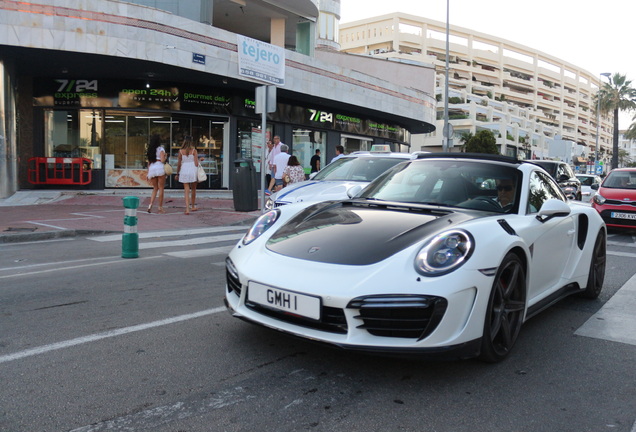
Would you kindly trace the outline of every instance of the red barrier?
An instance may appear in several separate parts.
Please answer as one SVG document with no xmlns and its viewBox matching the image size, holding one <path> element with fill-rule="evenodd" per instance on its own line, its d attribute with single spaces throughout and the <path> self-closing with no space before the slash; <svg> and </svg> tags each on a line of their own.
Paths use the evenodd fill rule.
<svg viewBox="0 0 636 432">
<path fill-rule="evenodd" d="M 92 179 L 91 160 L 86 158 L 66 158 L 44 157 L 33 157 L 28 160 L 28 180 L 31 184 L 42 185 L 86 185 L 91 183 Z"/>
</svg>

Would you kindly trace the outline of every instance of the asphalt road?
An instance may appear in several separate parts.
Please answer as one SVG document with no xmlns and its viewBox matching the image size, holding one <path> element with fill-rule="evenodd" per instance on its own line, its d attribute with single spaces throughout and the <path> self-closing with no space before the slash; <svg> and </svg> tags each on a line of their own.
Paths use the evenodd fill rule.
<svg viewBox="0 0 636 432">
<path fill-rule="evenodd" d="M 636 238 L 633 233 L 611 233 L 605 289 L 599 300 L 590 301 L 572 297 L 565 300 L 526 323 L 513 353 L 506 361 L 493 365 L 476 361 L 432 362 L 365 356 L 319 346 L 233 319 L 223 308 L 224 257 L 243 230 L 229 226 L 217 232 L 199 231 L 167 237 L 141 238 L 139 259 L 121 259 L 121 236 L 65 239 L 43 242 L 2 245 L 0 256 L 0 431 L 301 431 L 517 431 L 636 432 L 636 375 L 634 371 L 636 345 L 574 334 L 636 273 Z"/>
</svg>

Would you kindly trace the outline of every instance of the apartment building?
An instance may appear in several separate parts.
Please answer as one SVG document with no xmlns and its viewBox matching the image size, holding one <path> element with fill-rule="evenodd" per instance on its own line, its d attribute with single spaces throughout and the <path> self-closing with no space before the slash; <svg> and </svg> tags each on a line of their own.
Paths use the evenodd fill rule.
<svg viewBox="0 0 636 432">
<path fill-rule="evenodd" d="M 636 140 L 626 138 L 625 135 L 627 132 L 627 130 L 621 130 L 619 136 L 619 152 L 621 152 L 619 155 L 619 167 L 624 167 L 630 164 L 636 164 Z"/>
<path fill-rule="evenodd" d="M 584 164 L 594 158 L 597 139 L 597 120 L 594 94 L 598 91 L 600 78 L 583 69 L 564 60 L 514 42 L 464 28 L 451 25 L 449 31 L 448 110 L 449 123 L 454 127 L 453 148 L 459 147 L 462 134 L 490 128 L 495 134 L 501 153 L 520 158 L 551 158 L 551 143 L 565 141 L 571 143 L 573 150 L 571 163 L 585 170 Z M 446 23 L 402 13 L 395 13 L 362 20 L 340 24 L 340 50 L 350 53 L 434 65 L 436 72 L 435 95 L 437 102 L 437 127 L 434 133 L 412 137 L 412 145 L 425 149 L 441 149 L 444 118 L 446 67 Z M 602 117 L 599 126 L 599 160 L 610 161 L 613 129 L 612 117 Z"/>
</svg>

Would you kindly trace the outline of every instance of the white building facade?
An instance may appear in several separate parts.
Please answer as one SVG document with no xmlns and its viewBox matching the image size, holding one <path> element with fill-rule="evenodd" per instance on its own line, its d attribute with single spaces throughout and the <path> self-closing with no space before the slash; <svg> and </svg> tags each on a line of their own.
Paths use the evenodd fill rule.
<svg viewBox="0 0 636 432">
<path fill-rule="evenodd" d="M 501 153 L 520 158 L 551 158 L 550 146 L 555 141 L 570 141 L 574 147 L 573 165 L 585 165 L 594 158 L 597 135 L 595 96 L 599 88 L 600 78 L 577 66 L 526 46 L 468 29 L 451 25 L 449 32 L 449 101 L 449 121 L 454 129 L 453 147 L 461 146 L 460 138 L 463 133 L 475 133 L 485 128 L 494 131 Z M 437 127 L 434 133 L 412 137 L 413 145 L 428 149 L 442 148 L 443 115 L 446 72 L 446 23 L 402 13 L 394 13 L 373 18 L 340 24 L 340 44 L 343 51 L 362 55 L 404 59 L 433 65 L 436 71 Z M 611 161 L 613 124 L 611 117 L 602 117 L 599 126 L 599 160 Z"/>
<path fill-rule="evenodd" d="M 435 109 L 433 69 L 423 89 L 400 85 L 370 73 L 349 69 L 346 55 L 329 56 L 327 52 L 338 51 L 339 0 L 190 0 L 186 1 L 138 0 L 129 2 L 105 0 L 34 0 L 29 2 L 2 0 L 0 4 L 0 197 L 6 197 L 21 189 L 56 187 L 88 189 L 150 187 L 145 179 L 146 153 L 150 137 L 159 136 L 173 163 L 184 138 L 192 135 L 209 178 L 200 188 L 231 189 L 236 185 L 234 165 L 238 159 L 252 158 L 259 172 L 263 138 L 279 135 L 306 168 L 315 150 L 320 150 L 326 161 L 335 155 L 335 146 L 344 145 L 351 151 L 369 149 L 373 143 L 389 143 L 394 150 L 409 151 L 411 135 L 435 130 Z M 266 130 L 261 130 L 262 117 L 255 109 L 255 89 L 269 82 L 243 74 L 240 63 L 253 53 L 270 53 L 279 65 L 284 84 L 278 85 L 275 111 L 268 114 Z M 90 176 L 55 177 L 75 168 Z M 180 187 L 173 177 L 168 177 L 168 187 Z"/>
</svg>

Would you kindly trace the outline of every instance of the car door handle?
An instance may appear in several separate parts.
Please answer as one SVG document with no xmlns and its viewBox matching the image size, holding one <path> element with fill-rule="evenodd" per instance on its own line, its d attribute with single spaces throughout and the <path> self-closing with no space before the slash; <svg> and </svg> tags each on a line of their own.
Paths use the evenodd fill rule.
<svg viewBox="0 0 636 432">
<path fill-rule="evenodd" d="M 568 236 L 572 236 L 574 235 L 576 231 L 575 229 L 570 229 L 572 230 L 568 230 L 567 234 Z"/>
</svg>

